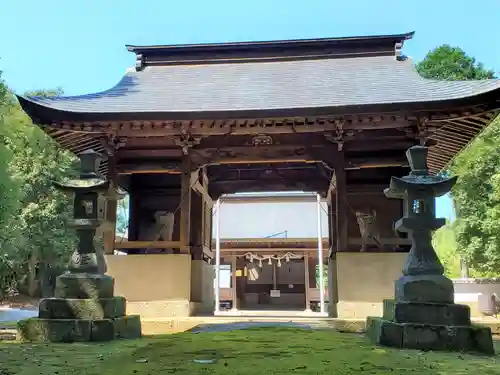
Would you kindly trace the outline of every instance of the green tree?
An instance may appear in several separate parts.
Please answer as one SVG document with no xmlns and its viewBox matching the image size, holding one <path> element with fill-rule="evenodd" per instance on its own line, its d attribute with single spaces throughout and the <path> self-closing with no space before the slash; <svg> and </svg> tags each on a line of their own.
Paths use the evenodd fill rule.
<svg viewBox="0 0 500 375">
<path fill-rule="evenodd" d="M 456 238 L 453 227 L 449 222 L 447 224 L 435 232 L 433 238 L 433 244 L 439 257 L 445 268 L 446 275 L 451 278 L 457 278 L 461 277 L 460 259 L 457 255 L 457 249 Z"/>
<path fill-rule="evenodd" d="M 498 276 L 500 268 L 500 234 L 498 227 L 500 220 L 500 155 L 498 151 L 500 147 L 500 119 L 497 118 L 474 142 L 455 159 L 451 171 L 459 176 L 459 181 L 453 191 L 453 196 L 457 213 L 457 219 L 455 223 L 456 237 L 460 252 L 471 267 L 473 276 Z"/>
<path fill-rule="evenodd" d="M 452 236 L 441 234 L 436 243 L 437 250 L 449 258 L 448 264 L 456 264 L 459 253 L 471 268 L 471 276 L 485 276 L 497 274 L 500 267 L 500 232 L 496 230 L 500 217 L 500 178 L 499 174 L 500 156 L 498 150 L 500 146 L 500 121 L 497 119 L 463 151 L 455 158 L 449 169 L 451 173 L 459 176 L 458 182 L 453 190 L 452 195 L 457 213 L 457 219 L 453 225 L 457 246 L 455 251 Z M 486 68 L 459 48 L 443 45 L 428 53 L 424 60 L 417 65 L 417 70 L 421 76 L 431 79 L 446 80 L 457 80 L 490 79 L 495 77 L 494 72 Z M 458 252 L 456 259 L 452 260 L 454 251 Z M 449 227 L 443 230 L 449 232 Z"/>
<path fill-rule="evenodd" d="M 461 49 L 457 47 L 452 47 L 448 45 L 443 45 L 431 51 L 425 57 L 416 67 L 419 74 L 425 78 L 440 80 L 472 80 L 489 79 L 494 78 L 495 74 L 492 70 L 485 69 L 483 65 L 475 60 L 475 58 L 469 56 Z"/>
<path fill-rule="evenodd" d="M 10 168 L 9 166 L 14 157 L 10 147 L 11 141 L 11 134 L 6 126 L 6 120 L 10 112 L 10 108 L 12 103 L 7 88 L 1 79 L 1 70 L 0 73 L 0 194 L 0 298 L 4 298 L 15 286 L 16 280 L 15 266 L 12 254 L 15 254 L 17 239 L 14 222 L 16 219 L 15 215 L 19 207 L 19 191 L 17 182 L 11 177 Z"/>
<path fill-rule="evenodd" d="M 9 165 L 9 176 L 17 184 L 18 194 L 18 208 L 10 209 L 14 222 L 10 222 L 8 226 L 2 226 L 10 231 L 10 238 L 15 240 L 15 250 L 8 252 L 10 263 L 16 275 L 17 289 L 31 296 L 51 296 L 55 275 L 60 273 L 73 249 L 75 237 L 68 223 L 71 213 L 71 205 L 70 198 L 55 190 L 52 185 L 53 180 L 61 180 L 75 173 L 75 158 L 67 152 L 63 151 L 56 143 L 39 128 L 34 125 L 10 94 L 3 112 L 3 128 L 8 131 L 8 148 L 12 155 Z M 51 96 L 60 94 L 61 90 L 39 91 L 29 94 Z"/>
<path fill-rule="evenodd" d="M 116 230 L 116 234 L 121 236 L 125 236 L 128 232 L 128 224 L 129 216 L 128 218 L 129 202 L 129 197 L 127 194 L 125 197 L 117 202 L 117 211 Z"/>
</svg>

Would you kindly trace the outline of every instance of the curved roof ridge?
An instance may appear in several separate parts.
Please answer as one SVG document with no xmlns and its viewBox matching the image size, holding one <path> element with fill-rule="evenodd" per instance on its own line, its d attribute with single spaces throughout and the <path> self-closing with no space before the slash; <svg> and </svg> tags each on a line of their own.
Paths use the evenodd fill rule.
<svg viewBox="0 0 500 375">
<path fill-rule="evenodd" d="M 124 76 L 112 87 L 104 90 L 92 93 L 73 95 L 41 96 L 32 96 L 20 95 L 16 94 L 16 97 L 35 103 L 45 103 L 56 102 L 69 101 L 79 99 L 90 99 L 100 97 L 110 93 L 118 89 L 120 89 L 124 82 L 127 78 L 130 73 L 136 74 L 135 70 L 131 70 L 127 69 Z"/>
<path fill-rule="evenodd" d="M 314 58 L 329 58 L 384 55 L 398 56 L 405 41 L 413 37 L 414 32 L 402 34 L 329 38 L 303 39 L 254 42 L 206 43 L 202 44 L 158 45 L 141 46 L 127 45 L 127 49 L 136 54 L 136 70 L 142 70 L 149 65 L 170 65 L 183 64 L 241 62 L 272 59 L 273 60 Z"/>
<path fill-rule="evenodd" d="M 398 34 L 367 35 L 361 36 L 337 37 L 309 38 L 301 39 L 253 41 L 210 43 L 171 44 L 163 45 L 126 45 L 127 50 L 131 52 L 138 53 L 144 52 L 146 50 L 171 49 L 203 48 L 218 47 L 226 47 L 228 48 L 242 46 L 260 46 L 276 44 L 282 45 L 285 44 L 293 44 L 302 43 L 304 44 L 322 42 L 345 42 L 362 40 L 363 41 L 371 41 L 383 39 L 390 39 L 404 41 L 413 38 L 415 31 Z"/>
</svg>

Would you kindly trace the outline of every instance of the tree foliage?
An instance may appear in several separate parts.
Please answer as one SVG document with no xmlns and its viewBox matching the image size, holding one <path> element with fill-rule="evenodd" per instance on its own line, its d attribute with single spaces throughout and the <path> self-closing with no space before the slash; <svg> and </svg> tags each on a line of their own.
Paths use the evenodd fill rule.
<svg viewBox="0 0 500 375">
<path fill-rule="evenodd" d="M 446 223 L 446 225 L 436 231 L 433 237 L 433 245 L 445 269 L 446 275 L 451 278 L 457 278 L 461 277 L 460 259 L 457 255 L 457 249 L 456 238 L 454 230 L 450 223 Z"/>
<path fill-rule="evenodd" d="M 497 118 L 469 147 L 456 158 L 451 168 L 452 172 L 459 176 L 459 182 L 452 192 L 457 212 L 457 220 L 455 224 L 456 237 L 460 252 L 471 266 L 476 275 L 495 276 L 500 273 L 500 233 L 497 228 L 500 222 L 500 151 L 500 119 Z"/>
<path fill-rule="evenodd" d="M 12 236 L 12 212 L 16 212 L 19 206 L 18 200 L 19 196 L 17 181 L 12 178 L 9 166 L 13 159 L 14 155 L 10 147 L 11 139 L 11 134 L 6 125 L 9 110 L 11 103 L 8 91 L 1 79 L 1 71 L 0 74 L 0 247 L 0 297 L 9 291 L 15 288 L 14 263 L 12 259 L 12 255 L 15 251 L 15 237 Z"/>
<path fill-rule="evenodd" d="M 1 285 L 4 294 L 11 290 L 18 290 L 33 296 L 50 296 L 53 286 L 54 274 L 60 272 L 74 246 L 74 235 L 67 222 L 71 214 L 70 198 L 55 190 L 52 185 L 53 180 L 60 180 L 75 173 L 74 157 L 63 150 L 39 128 L 33 125 L 4 84 L 0 82 L 0 91 L 3 95 L 0 109 L 2 138 L 4 142 L 0 145 L 0 180 L 2 195 L 0 199 L 0 239 L 2 246 L 2 253 L 0 261 L 0 280 L 5 280 Z M 49 96 L 62 94 L 61 90 L 44 91 L 40 90 L 29 94 L 39 96 L 44 95 Z"/>
<path fill-rule="evenodd" d="M 451 173 L 459 176 L 458 182 L 452 192 L 452 196 L 457 213 L 457 219 L 453 226 L 455 233 L 458 254 L 460 254 L 471 268 L 471 276 L 483 276 L 498 275 L 500 268 L 500 232 L 497 228 L 500 221 L 500 150 L 500 118 L 494 122 L 454 159 L 449 169 Z M 417 66 L 418 73 L 426 78 L 445 80 L 456 80 L 489 79 L 495 77 L 494 72 L 486 68 L 459 48 L 444 45 L 430 52 Z M 449 256 L 453 251 L 452 237 L 448 236 L 449 245 L 440 238 L 440 246 L 449 249 L 444 251 Z"/>
<path fill-rule="evenodd" d="M 485 69 L 482 63 L 476 61 L 476 59 L 467 55 L 463 50 L 457 47 L 452 47 L 448 45 L 442 45 L 429 52 L 424 59 L 416 67 L 419 74 L 424 78 L 440 80 L 472 80 L 489 79 L 494 78 L 494 71 Z"/>
</svg>

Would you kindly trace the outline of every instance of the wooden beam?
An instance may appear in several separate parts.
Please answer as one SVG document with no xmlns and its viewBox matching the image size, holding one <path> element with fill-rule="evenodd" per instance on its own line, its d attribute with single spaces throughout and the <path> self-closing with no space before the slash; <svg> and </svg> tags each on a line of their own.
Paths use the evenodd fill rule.
<svg viewBox="0 0 500 375">
<path fill-rule="evenodd" d="M 180 241 L 120 241 L 115 241 L 114 245 L 116 249 L 139 249 L 143 248 L 148 249 L 182 249 L 182 245 Z"/>
<path fill-rule="evenodd" d="M 370 116 L 346 119 L 332 119 L 318 118 L 309 120 L 302 117 L 296 118 L 250 119 L 236 119 L 216 121 L 194 121 L 174 121 L 170 126 L 166 126 L 164 121 L 153 122 L 149 121 L 140 122 L 140 121 L 121 122 L 121 126 L 117 133 L 118 137 L 158 137 L 179 136 L 183 130 L 189 132 L 192 136 L 233 135 L 285 134 L 336 132 L 341 121 L 343 130 L 362 130 L 395 129 L 411 126 L 412 119 L 406 117 L 394 115 L 395 116 Z M 78 123 L 64 124 L 63 128 L 76 131 L 86 128 L 91 133 L 102 133 L 106 131 L 110 124 L 93 122 L 83 124 Z"/>
<path fill-rule="evenodd" d="M 287 151 L 292 152 L 304 150 L 306 148 L 330 148 L 334 146 L 323 138 L 314 138 L 311 142 L 309 139 L 297 140 L 290 144 L 285 144 L 265 146 L 242 145 L 234 146 L 228 146 L 222 139 L 218 141 L 212 141 L 207 145 L 210 147 L 204 147 L 200 144 L 192 149 L 192 157 L 198 159 L 215 160 L 215 158 L 206 156 L 206 154 L 219 154 L 236 153 L 248 155 L 256 152 L 273 152 L 278 153 Z M 387 150 L 399 149 L 405 150 L 414 145 L 415 141 L 400 139 L 394 139 L 390 137 L 384 137 L 366 140 L 349 139 L 344 144 L 344 149 L 349 152 L 354 151 L 366 151 L 382 149 Z M 118 159 L 137 159 L 138 163 L 141 159 L 145 159 L 144 163 L 150 162 L 151 158 L 166 159 L 180 159 L 182 155 L 181 151 L 177 148 L 160 148 L 162 149 L 149 148 L 146 144 L 143 149 L 136 148 L 132 149 L 120 149 L 116 154 Z M 220 141 L 220 148 L 214 145 Z M 215 137 L 208 137 L 207 140 Z"/>
<path fill-rule="evenodd" d="M 279 203 L 302 202 L 316 202 L 316 195 L 311 193 L 307 194 L 303 194 L 297 195 L 293 194 L 278 196 L 260 196 L 258 195 L 254 196 L 250 195 L 246 196 L 240 196 L 236 195 L 232 196 L 226 196 L 221 198 L 221 202 L 233 204 L 260 203 Z"/>
<path fill-rule="evenodd" d="M 167 162 L 159 161 L 149 162 L 145 162 L 135 161 L 137 162 L 118 163 L 116 167 L 117 173 L 122 175 L 129 174 L 141 174 L 148 173 L 157 174 L 166 173 L 173 174 L 177 174 L 181 173 L 180 167 L 179 163 Z"/>
<path fill-rule="evenodd" d="M 149 158 L 182 158 L 182 151 L 178 147 L 170 149 L 166 148 L 158 149 L 153 149 L 146 147 L 143 149 L 120 149 L 117 153 L 117 157 L 120 159 L 126 159 Z"/>
<path fill-rule="evenodd" d="M 244 156 L 228 157 L 222 157 L 214 159 L 195 157 L 199 166 L 231 165 L 246 164 L 282 164 L 299 163 L 303 164 L 326 163 L 331 167 L 334 162 L 334 157 L 332 147 L 312 149 L 310 153 L 298 156 L 289 156 L 283 159 L 281 155 L 261 155 L 257 154 L 258 150 L 253 149 L 254 156 L 250 152 Z M 141 161 L 140 159 L 133 161 L 128 160 L 119 162 L 116 167 L 118 174 L 159 173 L 177 174 L 181 172 L 180 162 L 160 160 L 153 160 Z M 345 168 L 363 168 L 385 166 L 394 166 L 407 165 L 408 163 L 402 151 L 401 155 L 395 155 L 392 157 L 351 157 L 345 160 Z"/>
<path fill-rule="evenodd" d="M 189 253 L 190 251 L 189 247 L 190 239 L 190 227 L 191 205 L 191 160 L 189 155 L 185 155 L 182 160 L 181 173 L 181 183 L 180 206 L 180 241 L 182 245 L 181 250 Z"/>
<path fill-rule="evenodd" d="M 311 238 L 240 238 L 238 239 L 225 239 L 221 240 L 221 245 L 228 248 L 234 245 L 238 246 L 242 248 L 258 248 L 260 245 L 264 248 L 280 247 L 276 245 L 279 245 L 282 247 L 287 247 L 292 248 L 294 244 L 296 247 L 301 246 L 305 248 L 317 248 L 317 239 Z M 328 238 L 323 238 L 323 247 L 328 247 Z"/>
<path fill-rule="evenodd" d="M 212 187 L 225 194 L 241 192 L 251 192 L 274 191 L 295 191 L 299 190 L 304 191 L 319 192 L 326 193 L 327 187 L 327 183 L 324 181 L 317 181 L 309 182 L 302 180 L 289 180 L 285 181 L 276 179 L 271 180 L 231 180 L 215 181 L 212 183 Z"/>
</svg>

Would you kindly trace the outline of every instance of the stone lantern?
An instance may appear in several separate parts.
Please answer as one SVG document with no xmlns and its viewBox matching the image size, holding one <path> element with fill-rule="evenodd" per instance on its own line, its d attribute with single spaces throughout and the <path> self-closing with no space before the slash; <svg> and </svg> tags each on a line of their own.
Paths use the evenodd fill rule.
<svg viewBox="0 0 500 375">
<path fill-rule="evenodd" d="M 56 279 L 55 297 L 41 300 L 39 306 L 39 317 L 23 321 L 18 325 L 20 337 L 28 341 L 72 342 L 77 341 L 105 341 L 117 338 L 133 338 L 141 336 L 140 316 L 126 316 L 126 298 L 114 296 L 114 279 L 106 274 L 106 265 L 102 250 L 96 249 L 95 242 L 96 232 L 106 221 L 106 212 L 108 199 L 119 199 L 121 194 L 110 182 L 99 177 L 98 170 L 102 155 L 92 150 L 80 153 L 81 169 L 80 178 L 63 183 L 54 183 L 57 189 L 73 195 L 74 218 L 72 224 L 76 231 L 78 242 L 69 262 L 66 272 Z"/>
<path fill-rule="evenodd" d="M 404 203 L 404 217 L 394 224 L 397 230 L 408 233 L 412 245 L 402 271 L 403 275 L 395 282 L 395 300 L 384 300 L 384 313 L 382 318 L 369 317 L 367 323 L 367 334 L 376 343 L 392 347 L 435 350 L 477 351 L 493 355 L 493 345 L 490 327 L 471 326 L 469 306 L 454 304 L 454 289 L 452 281 L 444 275 L 444 269 L 432 245 L 432 232 L 445 225 L 445 219 L 436 218 L 435 209 L 435 198 L 448 193 L 456 182 L 456 177 L 448 178 L 430 175 L 427 166 L 428 147 L 414 146 L 408 150 L 406 154 L 411 170 L 410 174 L 401 178 L 392 177 L 389 188 L 383 191 L 388 198 L 402 199 Z"/>
</svg>

